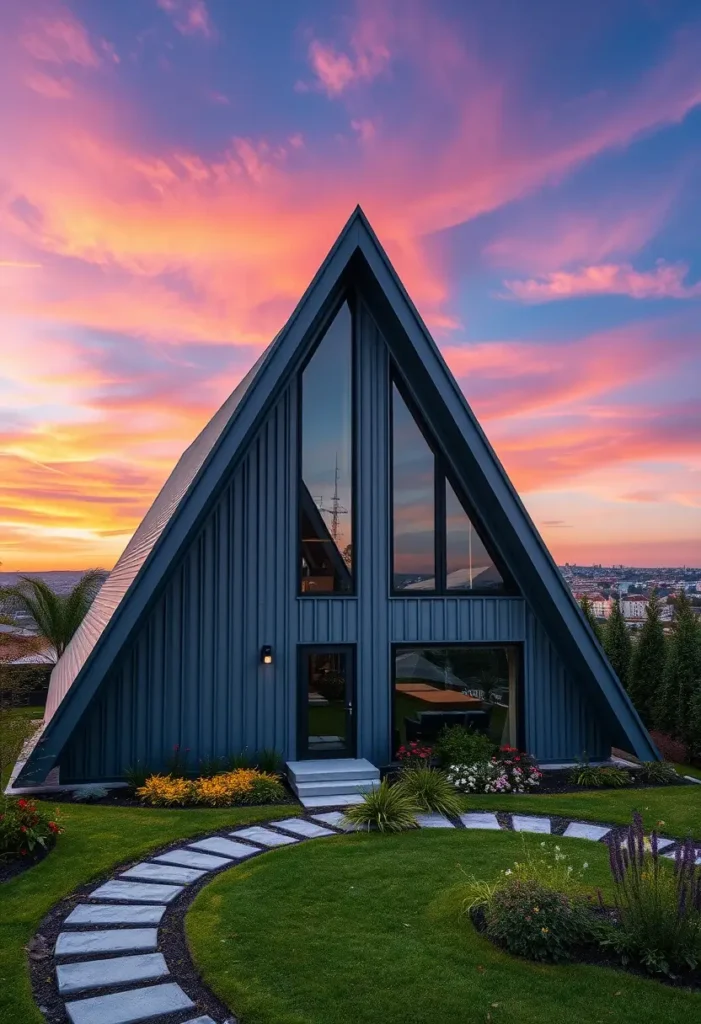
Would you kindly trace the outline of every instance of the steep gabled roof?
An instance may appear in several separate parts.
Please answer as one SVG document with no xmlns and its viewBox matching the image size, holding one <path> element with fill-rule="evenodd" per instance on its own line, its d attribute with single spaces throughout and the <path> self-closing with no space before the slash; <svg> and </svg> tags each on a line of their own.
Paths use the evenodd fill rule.
<svg viewBox="0 0 701 1024">
<path fill-rule="evenodd" d="M 177 561 L 272 403 L 297 369 L 313 335 L 328 318 L 349 275 L 355 281 L 382 330 L 405 386 L 446 452 L 466 491 L 473 497 L 497 550 L 544 626 L 569 671 L 587 691 L 612 730 L 616 742 L 645 760 L 659 757 L 650 738 L 455 381 L 359 206 L 354 212 L 284 328 L 194 442 L 183 455 L 115 567 L 84 622 L 52 675 L 44 734 L 17 779 L 20 785 L 41 780 L 56 762 L 64 746 L 108 672 L 155 599 L 171 566 Z"/>
</svg>

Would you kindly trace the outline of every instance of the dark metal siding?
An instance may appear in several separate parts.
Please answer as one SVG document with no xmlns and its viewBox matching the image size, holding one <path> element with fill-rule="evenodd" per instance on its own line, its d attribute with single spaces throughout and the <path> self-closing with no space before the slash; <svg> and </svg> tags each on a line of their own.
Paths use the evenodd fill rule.
<svg viewBox="0 0 701 1024">
<path fill-rule="evenodd" d="M 357 397 L 356 598 L 298 598 L 296 567 L 296 387 L 285 390 L 209 515 L 180 565 L 176 568 L 133 643 L 123 655 L 60 757 L 63 781 L 118 777 L 135 760 L 157 768 L 176 744 L 190 748 L 192 760 L 274 745 L 290 758 L 296 755 L 296 643 L 357 643 L 357 709 L 358 754 L 382 765 L 389 759 L 391 711 L 391 643 L 487 642 L 524 644 L 525 728 L 528 748 L 543 760 L 569 759 L 586 749 L 592 758 L 606 752 L 606 745 L 583 693 L 566 672 L 551 643 L 524 600 L 518 597 L 390 597 L 389 392 L 388 348 L 363 304 L 358 308 L 356 363 Z M 258 663 L 262 644 L 272 644 L 275 664 L 265 668 Z"/>
<path fill-rule="evenodd" d="M 181 565 L 177 568 L 137 638 L 72 737 L 60 763 L 62 780 L 118 777 L 129 764 L 139 761 L 153 767 L 160 766 L 176 744 L 191 750 L 192 759 L 229 754 L 246 746 L 251 750 L 272 746 L 290 752 L 293 743 L 296 618 L 294 605 L 295 559 L 295 391 L 286 391 L 209 516 Z M 275 659 L 273 666 L 260 666 L 259 655 L 261 645 L 272 644 Z"/>
</svg>

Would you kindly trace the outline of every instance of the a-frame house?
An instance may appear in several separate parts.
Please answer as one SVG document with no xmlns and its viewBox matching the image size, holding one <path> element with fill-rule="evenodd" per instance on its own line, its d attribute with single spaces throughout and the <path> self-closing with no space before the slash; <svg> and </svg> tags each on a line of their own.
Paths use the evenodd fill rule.
<svg viewBox="0 0 701 1024">
<path fill-rule="evenodd" d="M 287 760 L 365 758 L 377 767 L 391 763 L 399 744 L 415 737 L 430 744 L 444 724 L 469 724 L 534 754 L 542 763 L 607 758 L 613 746 L 646 760 L 660 756 L 360 208 L 354 212 L 285 327 L 182 457 L 134 535 L 52 676 L 44 730 L 15 781 L 18 786 L 37 785 L 58 765 L 61 784 L 118 780 L 130 764 L 161 768 L 175 745 L 189 749 L 190 761 L 276 747 Z"/>
</svg>

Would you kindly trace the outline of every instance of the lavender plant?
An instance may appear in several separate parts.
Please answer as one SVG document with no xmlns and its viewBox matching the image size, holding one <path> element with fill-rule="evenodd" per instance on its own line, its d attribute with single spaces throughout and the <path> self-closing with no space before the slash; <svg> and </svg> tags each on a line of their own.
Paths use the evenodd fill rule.
<svg viewBox="0 0 701 1024">
<path fill-rule="evenodd" d="M 661 973 L 674 976 L 675 972 L 695 969 L 701 961 L 701 868 L 696 863 L 696 848 L 691 838 L 677 848 L 673 865 L 663 862 L 660 856 L 658 832 L 653 831 L 649 842 L 645 839 L 641 814 L 636 812 L 623 842 L 617 832 L 609 842 L 609 859 L 614 888 L 618 924 L 604 944 L 614 947 L 620 953 L 624 964 L 632 960 L 639 962 L 651 973 Z"/>
</svg>

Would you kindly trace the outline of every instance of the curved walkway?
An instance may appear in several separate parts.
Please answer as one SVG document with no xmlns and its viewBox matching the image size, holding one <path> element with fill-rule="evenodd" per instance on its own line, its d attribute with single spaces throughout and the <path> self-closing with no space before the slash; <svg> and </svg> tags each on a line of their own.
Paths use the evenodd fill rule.
<svg viewBox="0 0 701 1024">
<path fill-rule="evenodd" d="M 171 904 L 184 894 L 187 906 L 208 876 L 271 849 L 349 831 L 339 810 L 304 817 L 300 815 L 180 844 L 126 869 L 117 869 L 113 877 L 86 894 L 61 921 L 54 949 L 55 987 L 71 1024 L 134 1024 L 153 1019 L 159 1024 L 235 1024 L 234 1016 L 220 1016 L 218 1020 L 205 1013 L 188 994 L 181 961 L 169 965 L 159 947 L 159 930 Z M 622 827 L 553 817 L 473 811 L 451 821 L 439 814 L 417 814 L 420 827 L 506 830 L 557 835 L 601 842 L 613 831 L 626 832 Z M 664 856 L 672 857 L 679 840 L 664 838 L 658 842 Z"/>
</svg>

